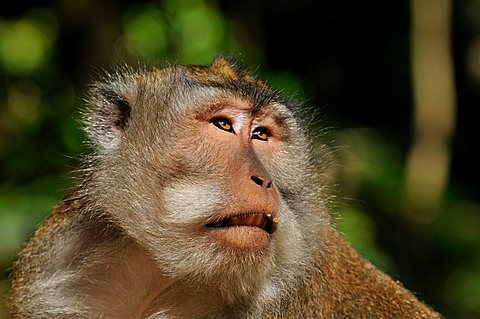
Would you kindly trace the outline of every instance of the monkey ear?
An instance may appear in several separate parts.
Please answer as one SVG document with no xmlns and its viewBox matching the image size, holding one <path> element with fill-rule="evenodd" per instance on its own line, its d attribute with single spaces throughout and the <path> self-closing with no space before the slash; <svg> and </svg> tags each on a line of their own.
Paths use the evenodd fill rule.
<svg viewBox="0 0 480 319">
<path fill-rule="evenodd" d="M 88 119 L 87 133 L 96 146 L 99 152 L 103 153 L 107 153 L 117 148 L 120 144 L 123 135 L 127 127 L 130 118 L 131 106 L 126 97 L 116 91 L 114 88 L 106 86 L 97 86 L 92 90 L 93 109 Z"/>
</svg>

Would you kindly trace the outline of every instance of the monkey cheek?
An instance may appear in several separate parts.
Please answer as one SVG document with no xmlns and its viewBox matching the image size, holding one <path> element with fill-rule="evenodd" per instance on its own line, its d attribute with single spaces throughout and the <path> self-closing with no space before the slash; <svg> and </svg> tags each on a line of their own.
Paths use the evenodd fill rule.
<svg viewBox="0 0 480 319">
<path fill-rule="evenodd" d="M 209 231 L 210 236 L 224 245 L 229 248 L 240 250 L 265 250 L 269 246 L 271 237 L 267 232 L 262 229 L 257 227 L 245 226 L 234 226 L 217 229 L 213 229 Z"/>
</svg>

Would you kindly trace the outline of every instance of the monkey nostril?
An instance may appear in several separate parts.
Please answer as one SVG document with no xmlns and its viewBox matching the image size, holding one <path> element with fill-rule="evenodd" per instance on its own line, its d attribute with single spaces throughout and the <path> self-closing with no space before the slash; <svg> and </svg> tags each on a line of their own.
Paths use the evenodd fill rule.
<svg viewBox="0 0 480 319">
<path fill-rule="evenodd" d="M 262 186 L 264 181 L 259 177 L 255 176 L 251 176 L 251 180 L 257 184 L 257 185 Z"/>
<path fill-rule="evenodd" d="M 272 187 L 272 181 L 268 179 L 266 179 L 256 176 L 251 176 L 251 180 L 257 184 L 258 185 L 262 187 L 265 185 L 265 189 L 266 187 L 267 189 Z"/>
</svg>

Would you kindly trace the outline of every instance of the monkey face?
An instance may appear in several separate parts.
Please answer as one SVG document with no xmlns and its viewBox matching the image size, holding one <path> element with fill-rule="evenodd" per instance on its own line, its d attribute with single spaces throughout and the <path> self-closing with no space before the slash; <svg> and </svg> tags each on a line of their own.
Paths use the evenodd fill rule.
<svg viewBox="0 0 480 319">
<path fill-rule="evenodd" d="M 222 101 L 209 102 L 205 105 L 197 106 L 180 122 L 186 122 L 182 127 L 189 126 L 189 130 L 181 133 L 185 138 L 179 142 L 179 153 L 176 157 L 189 158 L 183 170 L 188 171 L 185 179 L 188 183 L 192 176 L 200 174 L 211 194 L 204 196 L 193 196 L 194 199 L 215 197 L 215 204 L 205 210 L 204 214 L 200 215 L 196 212 L 194 216 L 182 214 L 184 218 L 202 218 L 198 226 L 212 238 L 229 249 L 246 250 L 254 249 L 259 250 L 267 249 L 279 222 L 279 197 L 277 189 L 268 171 L 257 154 L 264 156 L 270 156 L 281 148 L 281 128 L 277 126 L 272 113 L 252 116 L 249 103 L 229 98 Z M 188 186 L 183 182 L 170 184 L 165 190 L 164 201 L 170 207 L 167 211 L 175 210 L 179 202 L 190 201 L 184 194 L 176 196 L 183 189 L 198 189 L 198 185 Z M 170 199 L 180 197 L 173 206 Z"/>
<path fill-rule="evenodd" d="M 92 117 L 94 124 L 93 136 L 99 150 L 97 170 L 92 173 L 92 181 L 101 192 L 96 196 L 103 209 L 126 233 L 147 248 L 161 269 L 173 276 L 211 282 L 223 278 L 219 285 L 228 284 L 229 279 L 244 282 L 237 287 L 251 287 L 265 278 L 288 277 L 293 264 L 300 264 L 304 253 L 302 223 L 307 223 L 308 209 L 296 210 L 294 203 L 300 203 L 314 192 L 306 183 L 309 163 L 308 155 L 304 153 L 306 141 L 294 117 L 281 98 L 263 84 L 226 60 L 217 59 L 212 66 L 164 69 L 160 72 L 136 74 L 97 90 L 96 104 L 100 106 Z"/>
<path fill-rule="evenodd" d="M 177 164 L 181 162 L 181 174 L 165 183 L 162 189 L 162 218 L 176 231 L 169 234 L 176 240 L 167 246 L 189 253 L 180 260 L 170 260 L 167 264 L 186 265 L 200 262 L 196 270 L 215 276 L 227 274 L 243 280 L 257 281 L 274 267 L 275 259 L 278 255 L 295 254 L 295 240 L 301 235 L 295 230 L 298 222 L 280 193 L 277 183 L 284 185 L 280 171 L 286 169 L 272 163 L 292 151 L 286 145 L 287 134 L 286 125 L 273 106 L 254 112 L 250 101 L 220 94 L 192 105 L 175 121 L 179 125 L 172 129 L 173 135 L 182 136 L 175 143 L 175 148 L 168 151 Z M 199 250 L 205 253 L 209 260 L 198 259 L 192 262 L 192 257 Z"/>
</svg>

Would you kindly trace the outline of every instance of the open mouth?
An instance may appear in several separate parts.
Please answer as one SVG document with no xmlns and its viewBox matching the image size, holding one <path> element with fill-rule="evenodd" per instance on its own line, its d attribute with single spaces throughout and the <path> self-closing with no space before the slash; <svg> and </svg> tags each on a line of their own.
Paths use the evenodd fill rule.
<svg viewBox="0 0 480 319">
<path fill-rule="evenodd" d="M 250 213 L 246 214 L 241 214 L 225 218 L 219 221 L 207 224 L 206 226 L 213 229 L 218 228 L 218 229 L 239 226 L 247 226 L 260 228 L 269 234 L 274 233 L 277 228 L 277 224 L 279 223 L 279 219 L 271 214 L 257 213 Z"/>
</svg>

